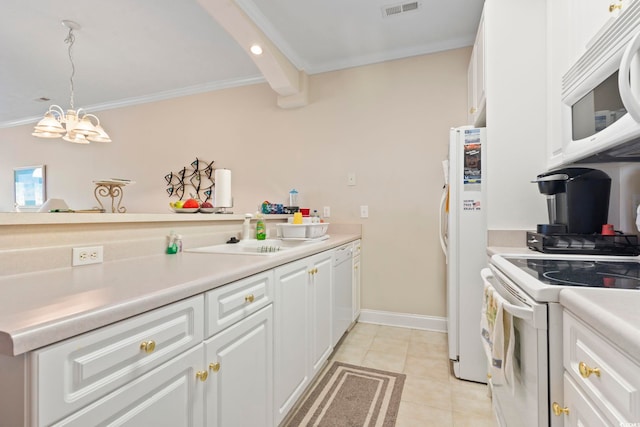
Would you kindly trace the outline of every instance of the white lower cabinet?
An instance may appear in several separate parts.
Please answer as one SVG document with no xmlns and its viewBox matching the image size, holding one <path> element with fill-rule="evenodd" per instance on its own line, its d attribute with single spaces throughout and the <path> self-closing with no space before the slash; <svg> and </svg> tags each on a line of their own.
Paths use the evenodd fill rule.
<svg viewBox="0 0 640 427">
<path fill-rule="evenodd" d="M 270 304 L 258 312 L 224 330 L 205 342 L 205 363 L 209 371 L 205 391 L 206 425 L 210 427 L 256 427 L 260 426 L 269 427 L 273 425 L 273 329 L 272 325 L 273 317 L 272 305 Z"/>
<path fill-rule="evenodd" d="M 270 427 L 280 424 L 326 362 L 332 350 L 332 249 L 127 319 L 17 357 L 0 356 L 0 392 L 0 427 L 82 426 L 93 425 L 115 426 Z"/>
<path fill-rule="evenodd" d="M 276 426 L 280 423 L 302 395 L 314 376 L 323 365 L 332 351 L 331 338 L 331 267 L 332 251 L 328 251 L 275 269 L 275 330 L 274 345 L 275 421 Z"/>
<path fill-rule="evenodd" d="M 203 345 L 199 344 L 158 368 L 129 383 L 59 422 L 53 424 L 53 426 L 84 427 L 92 425 L 127 426 L 135 427 L 144 426 L 174 426 L 199 427 L 204 425 L 203 397 L 205 384 L 198 381 L 196 374 L 202 369 L 203 353 Z"/>
<path fill-rule="evenodd" d="M 564 402 L 554 402 L 555 415 L 564 416 L 565 426 L 611 426 L 634 425 L 640 418 L 640 361 L 632 359 L 622 350 L 615 346 L 597 331 L 567 310 L 563 314 L 563 343 L 564 389 Z"/>
</svg>

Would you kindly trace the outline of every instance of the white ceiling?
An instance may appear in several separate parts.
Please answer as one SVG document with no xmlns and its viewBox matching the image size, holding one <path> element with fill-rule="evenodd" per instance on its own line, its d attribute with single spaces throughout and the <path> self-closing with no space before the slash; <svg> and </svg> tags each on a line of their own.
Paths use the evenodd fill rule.
<svg viewBox="0 0 640 427">
<path fill-rule="evenodd" d="M 77 22 L 82 27 L 75 32 L 76 40 L 73 50 L 76 73 L 74 78 L 75 106 L 93 111 L 263 81 L 260 72 L 249 56 L 195 0 L 3 0 L 0 15 L 0 127 L 35 122 L 52 103 L 69 108 L 71 66 L 64 41 L 68 30 L 60 24 L 65 19 Z M 236 2 L 297 69 L 312 74 L 472 45 L 484 0 L 452 0 L 437 3 L 433 0 L 418 0 L 418 10 L 387 17 L 383 16 L 383 7 L 412 2 L 388 0 L 236 0 Z M 40 101 L 44 96 L 51 101 Z"/>
</svg>

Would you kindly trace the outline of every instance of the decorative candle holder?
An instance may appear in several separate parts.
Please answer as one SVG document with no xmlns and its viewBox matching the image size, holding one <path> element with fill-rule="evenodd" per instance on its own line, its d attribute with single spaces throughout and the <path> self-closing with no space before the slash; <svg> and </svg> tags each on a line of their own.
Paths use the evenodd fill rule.
<svg viewBox="0 0 640 427">
<path fill-rule="evenodd" d="M 100 197 L 105 198 L 109 197 L 111 200 L 111 213 L 125 213 L 127 209 L 123 206 L 121 206 L 123 195 L 123 187 L 129 184 L 133 184 L 133 181 L 125 180 L 119 180 L 111 179 L 109 180 L 102 180 L 94 181 L 96 187 L 94 191 L 94 195 L 101 209 L 105 212 L 105 209 Z"/>
</svg>

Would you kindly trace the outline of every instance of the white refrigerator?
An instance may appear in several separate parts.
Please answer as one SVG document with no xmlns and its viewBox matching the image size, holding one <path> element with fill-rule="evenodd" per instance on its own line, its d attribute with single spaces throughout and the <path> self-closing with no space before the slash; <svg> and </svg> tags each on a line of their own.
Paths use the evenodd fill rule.
<svg viewBox="0 0 640 427">
<path fill-rule="evenodd" d="M 487 265 L 486 240 L 486 128 L 459 127 L 450 129 L 449 158 L 444 162 L 445 186 L 441 202 L 440 229 L 441 242 L 446 260 L 448 337 L 449 356 L 455 376 L 461 379 L 483 383 L 487 383 L 487 362 L 480 336 L 480 324 L 483 289 L 483 282 L 479 272 Z"/>
</svg>

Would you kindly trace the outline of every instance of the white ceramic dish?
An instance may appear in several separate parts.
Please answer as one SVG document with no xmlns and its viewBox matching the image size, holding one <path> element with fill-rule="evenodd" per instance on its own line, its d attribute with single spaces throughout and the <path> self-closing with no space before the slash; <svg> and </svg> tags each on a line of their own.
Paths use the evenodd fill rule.
<svg viewBox="0 0 640 427">
<path fill-rule="evenodd" d="M 198 212 L 199 208 L 181 208 L 179 209 L 175 208 L 171 208 L 172 211 L 178 213 L 194 213 Z"/>
<path fill-rule="evenodd" d="M 215 210 L 216 209 L 212 207 L 210 208 L 204 208 L 200 207 L 199 210 L 199 212 L 204 213 L 213 213 Z"/>
</svg>

